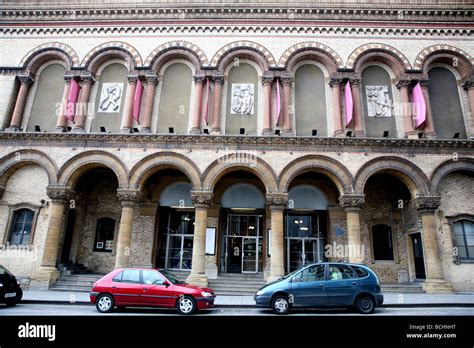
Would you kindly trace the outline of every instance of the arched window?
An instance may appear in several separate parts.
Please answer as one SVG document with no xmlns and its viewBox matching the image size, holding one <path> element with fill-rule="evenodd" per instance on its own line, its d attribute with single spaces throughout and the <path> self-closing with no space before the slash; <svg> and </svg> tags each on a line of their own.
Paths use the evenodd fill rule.
<svg viewBox="0 0 474 348">
<path fill-rule="evenodd" d="M 466 138 L 466 132 L 456 78 L 451 71 L 442 67 L 435 67 L 430 70 L 428 74 L 430 82 L 429 87 L 429 94 L 432 113 L 434 126 L 437 137 L 441 139 L 452 139 L 455 133 L 459 133 L 459 138 Z"/>
<path fill-rule="evenodd" d="M 96 233 L 94 248 L 94 251 L 98 251 L 111 252 L 113 249 L 113 244 L 115 228 L 115 220 L 111 218 L 105 217 L 97 220 Z"/>
<path fill-rule="evenodd" d="M 187 64 L 177 62 L 167 67 L 164 72 L 160 95 L 158 114 L 158 120 L 157 133 L 168 133 L 172 127 L 174 132 L 181 134 L 188 134 L 189 122 L 191 90 L 193 82 L 192 70 Z"/>
<path fill-rule="evenodd" d="M 384 137 L 384 132 L 388 131 L 388 137 L 397 137 L 395 117 L 393 113 L 393 96 L 390 76 L 384 68 L 376 65 L 371 65 L 363 70 L 362 75 L 362 88 L 364 115 L 366 134 L 369 137 Z"/>
<path fill-rule="evenodd" d="M 32 228 L 34 213 L 31 209 L 20 209 L 15 211 L 14 211 L 9 241 L 9 245 L 26 245 L 29 243 L 32 230 Z"/>
<path fill-rule="evenodd" d="M 382 224 L 379 224 L 372 227 L 372 234 L 373 254 L 374 260 L 394 260 L 394 249 L 392 231 L 390 226 Z"/>
<path fill-rule="evenodd" d="M 47 66 L 41 71 L 39 77 L 35 91 L 30 115 L 27 127 L 27 131 L 35 131 L 38 125 L 41 131 L 54 131 L 56 126 L 58 114 L 62 100 L 65 85 L 63 76 L 65 72 L 65 68 L 63 65 L 54 63 Z"/>
<path fill-rule="evenodd" d="M 460 220 L 453 223 L 454 233 L 455 245 L 458 249 L 458 255 L 460 260 L 474 260 L 474 222 L 469 220 Z"/>
<path fill-rule="evenodd" d="M 305 64 L 298 68 L 295 74 L 295 130 L 297 136 L 311 136 L 315 129 L 318 136 L 327 136 L 327 118 L 325 85 L 325 79 L 323 71 L 318 66 L 311 64 Z"/>
</svg>

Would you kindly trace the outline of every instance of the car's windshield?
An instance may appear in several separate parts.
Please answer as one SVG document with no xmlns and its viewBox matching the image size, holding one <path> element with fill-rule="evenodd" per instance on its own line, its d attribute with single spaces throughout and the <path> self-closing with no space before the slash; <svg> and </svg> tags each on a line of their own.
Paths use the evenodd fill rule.
<svg viewBox="0 0 474 348">
<path fill-rule="evenodd" d="M 172 284 L 183 284 L 184 282 L 180 280 L 173 274 L 169 272 L 164 270 L 160 270 L 160 273 L 166 277 Z"/>
<path fill-rule="evenodd" d="M 299 270 L 296 270 L 282 277 L 281 279 L 286 279 L 291 277 L 300 271 L 302 269 L 297 269 Z"/>
<path fill-rule="evenodd" d="M 9 272 L 6 268 L 0 265 L 0 275 L 6 274 L 12 276 L 13 276 L 13 274 Z"/>
</svg>

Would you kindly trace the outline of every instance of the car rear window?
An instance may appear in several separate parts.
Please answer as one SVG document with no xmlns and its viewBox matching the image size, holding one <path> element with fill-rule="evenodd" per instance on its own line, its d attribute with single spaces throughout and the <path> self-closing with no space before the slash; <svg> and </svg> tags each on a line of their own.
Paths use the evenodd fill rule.
<svg viewBox="0 0 474 348">
<path fill-rule="evenodd" d="M 359 278 L 362 278 L 368 276 L 368 271 L 363 268 L 354 266 L 352 266 L 352 267 L 356 273 Z"/>
<path fill-rule="evenodd" d="M 122 276 L 123 272 L 120 272 L 120 273 L 116 275 L 113 279 L 113 282 L 121 282 L 122 280 Z"/>
</svg>

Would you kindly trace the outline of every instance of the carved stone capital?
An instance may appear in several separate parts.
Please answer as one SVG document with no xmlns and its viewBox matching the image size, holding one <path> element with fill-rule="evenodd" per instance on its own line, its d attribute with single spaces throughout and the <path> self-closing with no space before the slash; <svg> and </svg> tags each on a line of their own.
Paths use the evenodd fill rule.
<svg viewBox="0 0 474 348">
<path fill-rule="evenodd" d="M 96 81 L 95 79 L 90 72 L 87 71 L 87 73 L 81 73 L 81 74 L 80 78 L 83 83 L 83 84 L 87 84 L 91 85 L 95 83 Z"/>
<path fill-rule="evenodd" d="M 220 85 L 224 84 L 225 79 L 223 75 L 214 75 L 212 78 L 213 82 L 216 84 L 222 84 Z"/>
<path fill-rule="evenodd" d="M 464 82 L 462 85 L 463 88 L 467 91 L 471 90 L 469 89 L 474 89 L 474 80 L 469 80 L 469 79 L 465 81 Z"/>
<path fill-rule="evenodd" d="M 413 200 L 413 204 L 416 210 L 421 214 L 434 214 L 435 211 L 439 208 L 441 201 L 441 197 L 437 196 L 421 196 L 417 197 Z"/>
<path fill-rule="evenodd" d="M 282 86 L 289 85 L 287 86 L 291 86 L 291 85 L 294 81 L 293 77 L 287 76 L 283 76 L 281 77 L 280 78 L 280 79 Z"/>
<path fill-rule="evenodd" d="M 365 202 L 365 195 L 353 194 L 344 194 L 339 197 L 339 201 L 341 206 L 347 211 L 356 211 L 360 210 Z"/>
<path fill-rule="evenodd" d="M 341 77 L 331 77 L 329 81 L 330 88 L 340 86 L 343 81 L 343 78 Z"/>
<path fill-rule="evenodd" d="M 405 79 L 401 79 L 397 81 L 396 86 L 398 89 L 405 88 L 403 87 L 408 88 L 411 84 L 411 80 Z"/>
<path fill-rule="evenodd" d="M 269 84 L 273 83 L 274 77 L 273 75 L 264 75 L 261 77 L 261 81 L 262 85 Z"/>
<path fill-rule="evenodd" d="M 213 196 L 212 192 L 208 191 L 191 191 L 191 199 L 194 206 L 194 207 L 199 208 L 207 208 L 211 205 Z"/>
<path fill-rule="evenodd" d="M 428 88 L 430 83 L 429 79 L 421 79 L 423 80 L 418 80 L 418 81 L 420 84 L 422 88 Z"/>
<path fill-rule="evenodd" d="M 127 79 L 129 84 L 131 83 L 135 83 L 139 80 L 139 76 L 137 72 L 134 71 L 127 75 Z"/>
<path fill-rule="evenodd" d="M 117 189 L 117 196 L 118 200 L 123 204 L 121 205 L 127 204 L 131 204 L 140 202 L 142 198 L 142 194 L 139 190 L 127 189 Z"/>
<path fill-rule="evenodd" d="M 70 189 L 65 187 L 47 186 L 46 191 L 47 189 L 47 195 L 53 202 L 58 203 L 63 203 L 65 204 L 75 197 L 75 193 L 74 191 Z"/>
<path fill-rule="evenodd" d="M 272 210 L 277 209 L 281 209 L 281 210 L 285 209 L 288 203 L 288 194 L 276 193 L 270 193 L 266 195 L 266 203 L 269 207 Z"/>
<path fill-rule="evenodd" d="M 21 84 L 31 85 L 34 83 L 34 79 L 30 71 L 21 71 L 19 75 L 17 76 Z"/>
<path fill-rule="evenodd" d="M 157 72 L 154 70 L 147 70 L 145 74 L 145 77 L 147 84 L 152 84 L 156 86 L 157 85 L 159 81 L 158 79 Z"/>
<path fill-rule="evenodd" d="M 362 83 L 362 79 L 360 78 L 352 78 L 351 77 L 350 82 L 351 87 L 360 87 L 361 83 Z"/>
</svg>

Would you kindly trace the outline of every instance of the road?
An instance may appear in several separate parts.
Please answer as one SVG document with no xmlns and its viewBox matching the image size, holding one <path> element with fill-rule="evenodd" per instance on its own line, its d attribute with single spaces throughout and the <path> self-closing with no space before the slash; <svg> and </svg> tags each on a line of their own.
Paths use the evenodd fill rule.
<svg viewBox="0 0 474 348">
<path fill-rule="evenodd" d="M 0 305 L 0 316 L 22 316 L 26 315 L 35 316 L 94 316 L 98 315 L 117 316 L 170 316 L 178 315 L 175 311 L 151 308 L 128 308 L 121 310 L 117 310 L 109 314 L 99 314 L 93 305 L 63 304 L 20 304 L 10 308 Z M 373 315 L 380 316 L 474 316 L 474 307 L 398 307 L 392 308 L 378 308 Z M 257 316 L 274 315 L 270 310 L 255 308 L 215 308 L 199 312 L 197 315 L 210 316 Z M 294 310 L 288 315 L 299 316 L 359 316 L 359 314 L 343 309 L 313 310 Z"/>
</svg>

